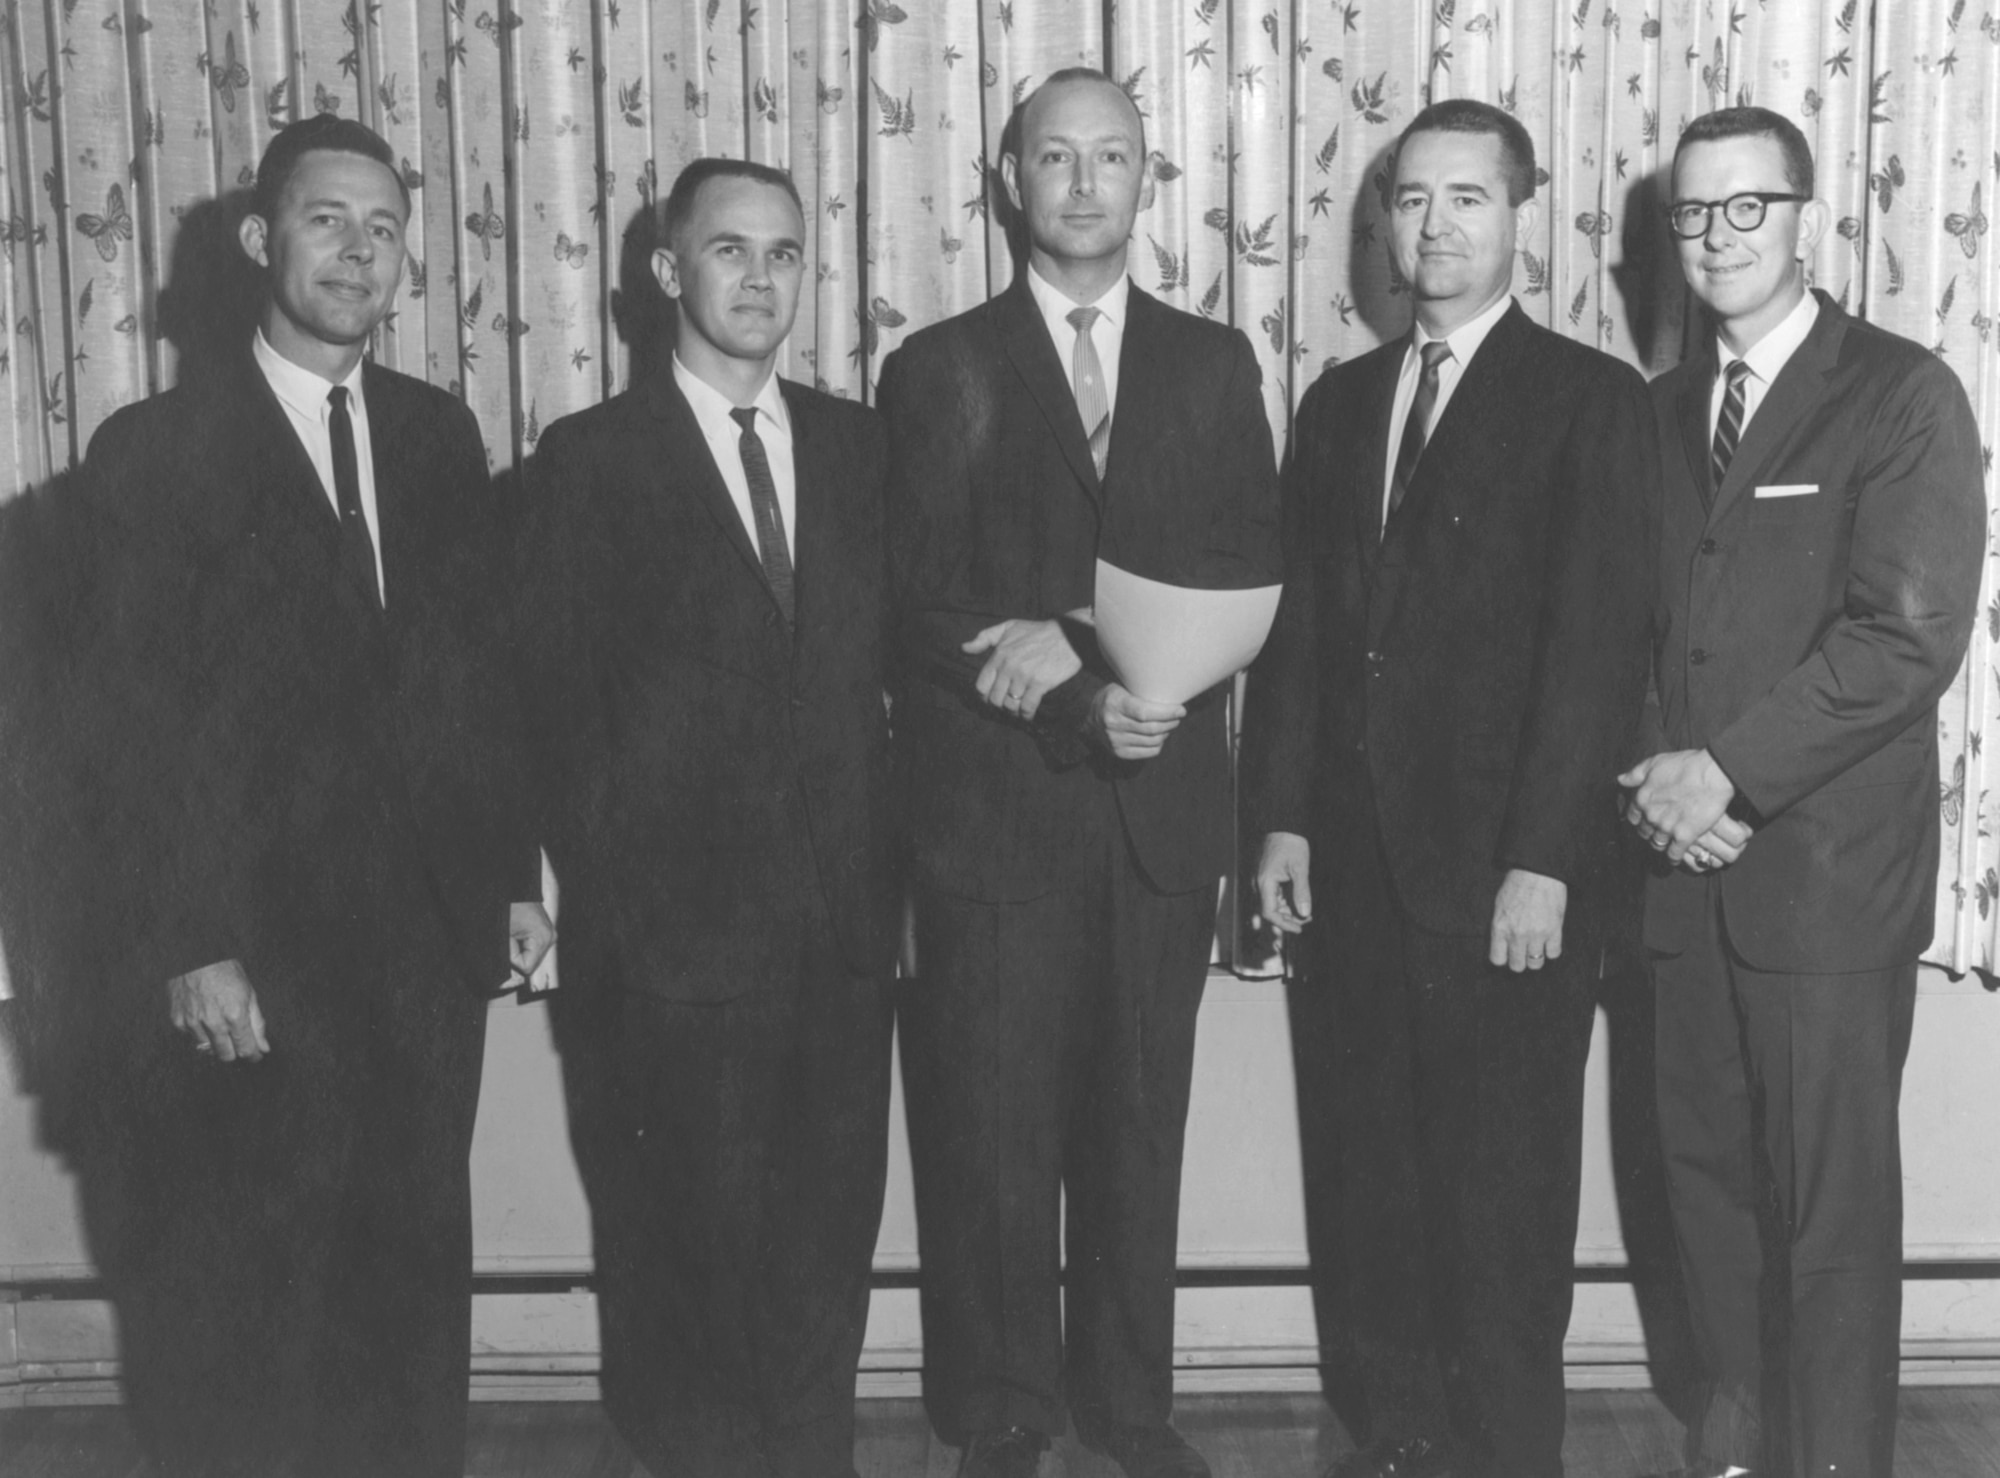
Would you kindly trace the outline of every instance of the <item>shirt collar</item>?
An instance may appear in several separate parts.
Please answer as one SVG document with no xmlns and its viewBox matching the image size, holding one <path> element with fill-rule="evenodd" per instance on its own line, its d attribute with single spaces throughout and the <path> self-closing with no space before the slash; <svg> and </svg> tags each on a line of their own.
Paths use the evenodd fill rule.
<svg viewBox="0 0 2000 1478">
<path fill-rule="evenodd" d="M 1442 338 L 1450 348 L 1452 359 L 1462 370 L 1471 360 L 1492 330 L 1513 304 L 1512 294 L 1502 294 L 1495 302 Z M 1413 357 L 1427 343 L 1437 341 L 1420 323 L 1413 324 L 1412 346 L 1409 357 Z"/>
<path fill-rule="evenodd" d="M 673 370 L 676 382 L 700 422 L 736 434 L 739 429 L 731 419 L 731 413 L 738 408 L 731 399 L 688 368 L 676 353 L 673 357 Z M 789 419 L 780 386 L 780 377 L 773 371 L 751 402 L 751 407 L 778 429 L 789 432 Z"/>
<path fill-rule="evenodd" d="M 1791 312 L 1745 353 L 1738 357 L 1717 337 L 1716 341 L 1718 374 L 1733 360 L 1740 357 L 1762 384 L 1769 386 L 1808 336 L 1817 319 L 1819 308 L 1814 292 L 1807 290 Z"/>
<path fill-rule="evenodd" d="M 1027 270 L 1028 286 L 1034 300 L 1051 327 L 1059 323 L 1067 324 L 1067 315 L 1076 307 L 1087 306 L 1098 309 L 1106 326 L 1115 332 L 1122 331 L 1129 302 L 1130 275 L 1122 275 L 1097 299 L 1088 305 L 1078 303 L 1047 282 L 1031 263 Z"/>
<path fill-rule="evenodd" d="M 253 340 L 253 356 L 281 403 L 303 418 L 316 421 L 327 414 L 329 393 L 334 384 L 315 372 L 298 365 L 281 355 L 269 342 L 260 325 Z M 349 375 L 338 383 L 347 387 L 351 405 L 358 409 L 362 404 L 362 362 L 358 360 Z"/>
</svg>

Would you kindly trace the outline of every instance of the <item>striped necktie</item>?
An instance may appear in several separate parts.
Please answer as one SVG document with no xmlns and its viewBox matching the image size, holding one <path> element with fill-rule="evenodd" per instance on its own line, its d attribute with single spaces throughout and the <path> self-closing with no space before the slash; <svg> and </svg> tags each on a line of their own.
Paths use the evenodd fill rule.
<svg viewBox="0 0 2000 1478">
<path fill-rule="evenodd" d="M 1730 361 L 1725 370 L 1727 385 L 1711 448 L 1711 468 L 1714 488 L 1719 491 L 1740 439 L 1745 418 L 1745 383 L 1753 372 L 1744 360 Z"/>
<path fill-rule="evenodd" d="M 1078 307 L 1068 313 L 1067 320 L 1076 330 L 1077 336 L 1073 353 L 1072 374 L 1079 413 L 1087 434 L 1094 465 L 1100 481 L 1104 475 L 1108 456 L 1110 408 L 1103 370 L 1091 334 L 1092 325 L 1101 314 L 1095 307 Z"/>
</svg>

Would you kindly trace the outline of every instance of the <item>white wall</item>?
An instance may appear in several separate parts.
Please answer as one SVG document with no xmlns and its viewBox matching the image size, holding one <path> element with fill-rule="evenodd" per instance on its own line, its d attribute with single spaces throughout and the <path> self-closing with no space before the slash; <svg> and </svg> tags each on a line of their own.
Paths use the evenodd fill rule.
<svg viewBox="0 0 2000 1478">
<path fill-rule="evenodd" d="M 1306 1261 L 1298 1118 L 1283 987 L 1213 976 L 1202 1013 L 1180 1232 L 1184 1268 L 1274 1270 L 1271 1286 L 1184 1289 L 1178 1307 L 1183 1385 L 1282 1386 L 1309 1383 L 1315 1336 L 1309 1292 L 1295 1280 Z M 1920 1262 L 2000 1260 L 2000 1074 L 2000 997 L 1925 970 L 1904 1096 L 1907 1257 Z M 586 1275 L 590 1266 L 589 1215 L 569 1150 L 559 1074 L 544 1006 L 501 1001 L 492 1008 L 474 1165 L 477 1271 L 497 1274 Z M 0 1052 L 0 1285 L 89 1276 L 67 1170 L 36 1146 L 35 1105 L 15 1088 L 10 1060 Z M 486 1394 L 588 1394 L 596 1336 L 589 1293 L 482 1294 L 475 1312 L 476 1365 Z M 93 1301 L 51 1298 L 0 1303 L 0 1403 L 104 1397 L 116 1350 L 106 1309 Z M 1915 1376 L 1994 1379 L 2000 1372 L 2000 1279 L 1915 1279 L 1906 1287 L 1905 1356 Z M 1617 1268 L 1627 1261 L 1614 1173 L 1634 1152 L 1614 1158 L 1611 1109 L 1615 1032 L 1601 1018 L 1591 1061 L 1578 1265 Z M 1580 1285 L 1568 1349 L 1578 1380 L 1643 1384 L 1649 1375 L 1638 1302 L 1626 1281 Z M 914 1293 L 896 1288 L 877 1294 L 865 1362 L 871 1390 L 909 1389 L 919 1338 Z M 893 1122 L 891 1182 L 876 1259 L 885 1271 L 915 1267 L 914 1223 L 899 1095 Z M 1635 1242 L 1660 1229 L 1645 1218 L 1635 1223 Z M 1628 1196 L 1627 1214 L 1647 1213 Z"/>
</svg>

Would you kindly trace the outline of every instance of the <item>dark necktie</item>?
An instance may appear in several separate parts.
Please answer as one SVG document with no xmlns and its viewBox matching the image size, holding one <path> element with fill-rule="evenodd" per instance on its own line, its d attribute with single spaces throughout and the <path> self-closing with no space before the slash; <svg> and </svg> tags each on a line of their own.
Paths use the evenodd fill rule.
<svg viewBox="0 0 2000 1478">
<path fill-rule="evenodd" d="M 1417 388 L 1403 430 L 1391 484 L 1388 512 L 1391 517 L 1403 502 L 1426 443 L 1431 419 L 1438 394 L 1441 363 L 1453 353 L 1447 343 L 1441 340 L 1426 343 L 1421 347 L 1422 367 Z"/>
<path fill-rule="evenodd" d="M 382 603 L 373 543 L 368 530 L 361 499 L 355 443 L 348 405 L 348 390 L 343 386 L 333 386 L 328 396 L 331 409 L 329 422 L 337 508 L 341 530 L 342 561 L 348 574 L 378 608 Z"/>
<path fill-rule="evenodd" d="M 1095 469 L 1101 481 L 1107 464 L 1110 416 L 1108 395 L 1102 367 L 1091 334 L 1092 325 L 1101 314 L 1095 307 L 1078 307 L 1067 313 L 1067 321 L 1076 329 L 1077 337 L 1073 353 L 1072 374 L 1079 413 L 1087 435 Z"/>
<path fill-rule="evenodd" d="M 1726 369 L 1727 385 L 1711 448 L 1711 468 L 1714 488 L 1719 490 L 1735 453 L 1744 424 L 1746 404 L 1745 383 L 1752 372 L 1744 360 L 1731 360 Z"/>
<path fill-rule="evenodd" d="M 754 408 L 733 409 L 729 414 L 741 427 L 739 449 L 749 489 L 762 567 L 789 626 L 794 619 L 793 567 L 787 545 L 775 484 L 765 448 L 755 429 L 756 412 Z"/>
</svg>

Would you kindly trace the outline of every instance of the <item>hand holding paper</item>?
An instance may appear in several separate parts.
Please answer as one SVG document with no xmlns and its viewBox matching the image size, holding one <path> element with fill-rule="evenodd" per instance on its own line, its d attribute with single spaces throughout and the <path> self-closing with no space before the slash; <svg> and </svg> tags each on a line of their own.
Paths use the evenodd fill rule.
<svg viewBox="0 0 2000 1478">
<path fill-rule="evenodd" d="M 1150 702 L 1137 697 L 1121 685 L 1113 683 L 1100 690 L 1093 705 L 1090 718 L 1092 732 L 1110 753 L 1121 760 L 1142 760 L 1158 755 L 1168 735 L 1185 715 L 1186 709 L 1179 704 Z"/>
</svg>

